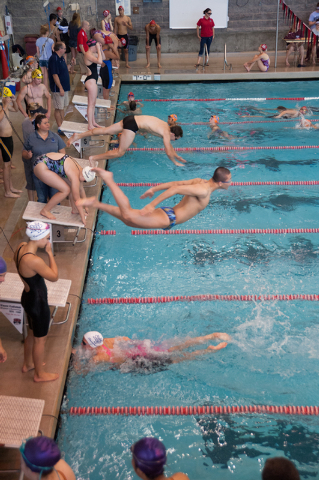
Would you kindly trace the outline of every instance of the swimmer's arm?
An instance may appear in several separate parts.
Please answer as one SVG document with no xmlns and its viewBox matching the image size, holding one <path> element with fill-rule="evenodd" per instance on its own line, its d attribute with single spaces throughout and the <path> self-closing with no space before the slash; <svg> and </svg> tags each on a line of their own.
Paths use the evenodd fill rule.
<svg viewBox="0 0 319 480">
<path fill-rule="evenodd" d="M 25 96 L 27 93 L 27 86 L 26 86 L 22 88 L 17 98 L 17 104 L 20 111 L 24 116 L 26 118 L 28 118 L 28 116 L 26 112 L 23 108 L 22 105 L 22 101 L 24 100 Z"/>
<path fill-rule="evenodd" d="M 69 179 L 71 183 L 71 191 L 73 199 L 75 203 L 81 198 L 80 190 L 81 183 L 80 182 L 79 178 L 74 175 L 72 175 L 70 179 Z M 86 225 L 86 223 L 85 214 L 82 206 L 81 205 L 77 205 L 78 210 L 83 224 Z M 83 197 L 82 198 L 86 198 L 85 192 Z"/>
<path fill-rule="evenodd" d="M 144 104 L 140 102 L 136 102 L 137 105 L 140 105 L 141 108 L 144 107 Z"/>
<path fill-rule="evenodd" d="M 183 166 L 183 164 L 177 162 L 176 159 L 177 159 L 183 162 L 184 163 L 186 163 L 186 161 L 176 153 L 170 142 L 170 137 L 168 133 L 165 133 L 163 136 L 163 140 L 165 152 L 169 159 L 177 166 Z"/>
<path fill-rule="evenodd" d="M 157 205 L 170 198 L 177 194 L 184 195 L 201 198 L 205 198 L 207 195 L 207 188 L 206 188 L 199 184 L 195 185 L 187 185 L 173 186 L 161 194 L 141 210 L 142 215 L 150 213 L 155 209 Z"/>
<path fill-rule="evenodd" d="M 48 109 L 46 116 L 49 120 L 51 113 L 51 96 L 47 88 L 44 85 L 43 92 L 43 93 L 47 100 L 47 111 Z"/>
<path fill-rule="evenodd" d="M 203 179 L 197 178 L 193 179 L 184 181 L 176 181 L 159 184 L 159 185 L 152 187 L 145 192 L 140 198 L 143 199 L 149 197 L 151 198 L 154 194 L 156 192 L 169 189 L 169 188 L 178 186 L 187 185 L 191 185 L 200 183 Z"/>
</svg>

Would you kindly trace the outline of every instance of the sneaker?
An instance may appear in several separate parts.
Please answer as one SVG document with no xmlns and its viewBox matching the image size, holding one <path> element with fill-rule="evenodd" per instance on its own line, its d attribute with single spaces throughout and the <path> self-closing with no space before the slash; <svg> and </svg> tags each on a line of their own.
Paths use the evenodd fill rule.
<svg viewBox="0 0 319 480">
<path fill-rule="evenodd" d="M 58 134 L 61 135 L 65 136 L 65 133 L 60 129 L 58 129 Z"/>
</svg>

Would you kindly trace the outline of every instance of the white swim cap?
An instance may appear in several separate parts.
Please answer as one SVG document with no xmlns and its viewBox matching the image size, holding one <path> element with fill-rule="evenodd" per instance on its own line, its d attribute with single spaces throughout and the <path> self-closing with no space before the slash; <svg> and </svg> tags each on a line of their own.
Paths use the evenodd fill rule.
<svg viewBox="0 0 319 480">
<path fill-rule="evenodd" d="M 92 172 L 92 167 L 87 166 L 83 168 L 82 173 L 83 176 L 86 182 L 91 182 L 96 177 L 95 172 Z"/>
<path fill-rule="evenodd" d="M 40 240 L 44 238 L 49 234 L 50 234 L 50 224 L 39 221 L 34 221 L 32 222 L 27 222 L 26 234 L 30 239 L 31 240 L 36 241 Z"/>
<path fill-rule="evenodd" d="M 99 332 L 95 331 L 91 331 L 84 334 L 84 337 L 83 337 L 90 347 L 95 348 L 103 345 L 103 337 Z"/>
</svg>

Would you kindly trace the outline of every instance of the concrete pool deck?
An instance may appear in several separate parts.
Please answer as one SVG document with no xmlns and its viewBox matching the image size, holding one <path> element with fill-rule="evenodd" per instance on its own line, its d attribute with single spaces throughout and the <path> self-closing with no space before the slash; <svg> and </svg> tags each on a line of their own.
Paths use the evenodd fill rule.
<svg viewBox="0 0 319 480">
<path fill-rule="evenodd" d="M 1 379 L 0 386 L 0 395 L 6 395 L 45 399 L 45 407 L 40 427 L 45 435 L 54 436 L 64 389 L 73 338 L 77 320 L 90 250 L 93 237 L 90 231 L 86 240 L 83 244 L 55 244 L 55 250 L 60 278 L 72 280 L 69 300 L 72 304 L 71 314 L 68 323 L 60 326 L 52 326 L 47 343 L 46 367 L 48 371 L 58 372 L 61 377 L 55 382 L 37 384 L 33 382 L 32 371 L 22 375 L 23 350 L 22 337 L 0 312 L 0 337 L 8 355 L 8 360 L 0 366 Z M 210 58 L 210 65 L 203 73 L 201 67 L 196 71 L 194 67 L 198 54 L 166 54 L 162 56 L 162 68 L 160 73 L 156 65 L 156 55 L 151 54 L 151 69 L 145 69 L 145 55 L 139 54 L 136 62 L 131 63 L 131 69 L 126 69 L 122 61 L 119 72 L 122 81 L 133 83 L 133 75 L 151 75 L 151 81 L 155 80 L 154 75 L 160 75 L 159 81 L 195 81 L 304 80 L 318 79 L 319 66 L 312 66 L 304 68 L 285 67 L 285 52 L 278 52 L 278 68 L 274 69 L 274 53 L 270 51 L 271 65 L 267 74 L 256 71 L 249 73 L 243 70 L 243 62 L 252 57 L 255 52 L 228 54 L 228 63 L 232 65 L 232 71 L 223 71 L 223 54 L 213 54 Z M 25 223 L 21 218 L 27 203 L 27 197 L 25 189 L 19 199 L 7 199 L 3 197 L 3 185 L 0 185 L 0 195 L 2 199 L 2 208 L 0 212 L 0 224 L 14 251 L 21 241 L 25 240 Z M 0 473 L 0 479 L 13 480 L 19 478 L 19 473 L 9 471 L 19 469 L 19 455 L 17 450 L 0 449 L 0 470 L 7 469 L 5 473 Z M 15 187 L 23 189 L 25 184 L 20 143 L 15 136 L 15 150 L 13 159 L 16 169 L 12 171 L 13 183 Z M 17 272 L 13 260 L 13 253 L 3 234 L 0 237 L 0 253 L 6 260 L 9 272 Z M 66 120 L 84 123 L 84 119 L 71 103 L 70 112 L 66 116 Z M 84 87 L 78 74 L 73 78 L 73 94 L 84 94 Z M 20 137 L 22 117 L 20 113 L 9 114 Z M 111 97 L 112 105 L 116 106 L 121 81 L 117 78 L 114 90 L 115 96 Z M 101 189 L 100 179 L 96 186 L 89 189 L 88 195 L 100 195 Z M 96 213 L 90 211 L 87 226 L 93 230 L 95 223 Z M 86 150 L 85 157 L 102 151 L 93 147 Z M 68 154 L 78 157 L 76 150 L 72 147 L 66 150 Z M 62 310 L 57 312 L 56 321 L 61 321 L 65 312 Z M 113 122 L 114 114 L 105 124 L 109 125 Z M 56 132 L 56 125 L 52 129 Z M 52 115 L 51 124 L 54 120 Z M 100 166 L 105 164 L 101 161 Z"/>
</svg>

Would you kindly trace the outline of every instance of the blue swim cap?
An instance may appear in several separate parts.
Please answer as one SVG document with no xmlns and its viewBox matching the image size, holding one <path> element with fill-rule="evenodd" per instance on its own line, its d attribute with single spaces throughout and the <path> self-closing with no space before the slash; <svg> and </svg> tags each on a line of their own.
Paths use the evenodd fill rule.
<svg viewBox="0 0 319 480">
<path fill-rule="evenodd" d="M 56 444 L 53 439 L 45 436 L 38 437 L 32 437 L 28 439 L 21 445 L 20 450 L 23 459 L 30 470 L 38 473 L 49 472 L 53 469 L 55 464 L 59 461 L 61 457 L 61 453 L 58 446 Z"/>
<path fill-rule="evenodd" d="M 5 261 L 1 256 L 0 259 L 0 275 L 6 273 L 7 269 L 7 266 Z"/>
<path fill-rule="evenodd" d="M 157 439 L 153 437 L 144 437 L 134 444 L 131 448 L 136 467 L 140 469 L 145 475 L 151 478 L 155 478 L 163 473 L 165 464 L 167 459 L 166 454 L 166 450 L 164 444 Z"/>
</svg>

